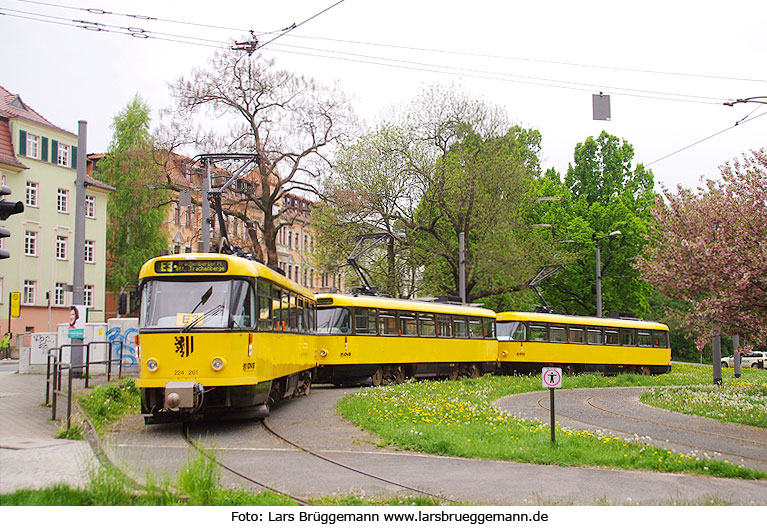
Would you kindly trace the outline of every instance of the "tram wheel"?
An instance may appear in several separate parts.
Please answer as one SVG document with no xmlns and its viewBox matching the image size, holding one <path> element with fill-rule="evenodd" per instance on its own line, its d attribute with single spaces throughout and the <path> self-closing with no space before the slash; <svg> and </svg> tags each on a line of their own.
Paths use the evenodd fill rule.
<svg viewBox="0 0 767 531">
<path fill-rule="evenodd" d="M 461 378 L 476 378 L 480 377 L 480 371 L 478 365 L 473 363 L 469 364 L 462 365 L 461 370 Z"/>
<path fill-rule="evenodd" d="M 377 387 L 383 384 L 383 370 L 381 366 L 376 367 L 376 371 L 372 374 L 371 378 L 371 382 L 373 386 Z"/>
<path fill-rule="evenodd" d="M 400 384 L 404 382 L 405 378 L 405 373 L 404 368 L 400 365 L 388 366 L 384 379 L 387 384 Z"/>
<path fill-rule="evenodd" d="M 642 366 L 640 369 L 642 375 L 649 376 L 652 374 L 651 368 L 647 366 Z"/>
<path fill-rule="evenodd" d="M 458 379 L 460 375 L 460 366 L 456 365 L 457 366 L 452 367 L 448 373 L 447 374 L 447 379 L 451 381 L 454 381 Z"/>
</svg>

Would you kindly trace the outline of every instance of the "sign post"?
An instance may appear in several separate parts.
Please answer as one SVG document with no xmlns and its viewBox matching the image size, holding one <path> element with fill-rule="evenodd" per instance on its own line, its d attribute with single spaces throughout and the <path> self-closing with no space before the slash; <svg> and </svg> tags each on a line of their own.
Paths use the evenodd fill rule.
<svg viewBox="0 0 767 531">
<path fill-rule="evenodd" d="M 544 388 L 549 388 L 550 392 L 550 415 L 551 437 L 552 444 L 555 443 L 555 388 L 562 388 L 562 369 L 558 367 L 544 367 L 542 370 L 542 384 Z"/>
</svg>

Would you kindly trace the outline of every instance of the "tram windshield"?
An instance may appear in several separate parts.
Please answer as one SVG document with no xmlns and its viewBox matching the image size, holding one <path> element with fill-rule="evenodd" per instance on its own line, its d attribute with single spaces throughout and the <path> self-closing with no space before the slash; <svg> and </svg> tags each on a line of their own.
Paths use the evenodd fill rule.
<svg viewBox="0 0 767 531">
<path fill-rule="evenodd" d="M 351 334 L 350 321 L 350 313 L 348 309 L 344 308 L 321 308 L 317 310 L 317 333 L 330 335 Z"/>
<path fill-rule="evenodd" d="M 254 326 L 255 308 L 255 299 L 252 288 L 246 280 L 234 279 L 207 281 L 174 281 L 151 279 L 144 284 L 141 294 L 141 304 L 140 321 L 142 329 L 180 329 L 186 331 L 195 331 L 199 329 L 250 329 Z"/>
<path fill-rule="evenodd" d="M 497 322 L 497 339 L 500 341 L 526 341 L 526 329 L 523 323 L 516 321 L 509 322 Z"/>
</svg>

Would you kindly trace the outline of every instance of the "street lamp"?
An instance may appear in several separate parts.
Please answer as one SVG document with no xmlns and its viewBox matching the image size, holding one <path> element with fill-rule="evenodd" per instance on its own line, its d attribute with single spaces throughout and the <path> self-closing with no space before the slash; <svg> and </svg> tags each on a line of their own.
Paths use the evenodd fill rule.
<svg viewBox="0 0 767 531">
<path fill-rule="evenodd" d="M 597 310 L 597 317 L 602 317 L 602 304 L 601 281 L 602 277 L 601 270 L 601 254 L 599 244 L 599 240 L 622 235 L 620 231 L 616 230 L 603 237 L 595 238 L 596 248 L 596 288 Z"/>
</svg>

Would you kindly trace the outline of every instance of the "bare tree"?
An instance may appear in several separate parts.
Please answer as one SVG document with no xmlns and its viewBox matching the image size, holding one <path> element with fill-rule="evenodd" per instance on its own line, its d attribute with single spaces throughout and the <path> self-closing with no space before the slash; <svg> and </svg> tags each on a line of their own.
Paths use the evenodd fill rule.
<svg viewBox="0 0 767 531">
<path fill-rule="evenodd" d="M 226 213 L 241 218 L 247 225 L 252 240 L 262 235 L 268 265 L 277 266 L 276 236 L 283 225 L 291 223 L 296 214 L 280 209 L 281 200 L 285 193 L 314 192 L 319 177 L 330 167 L 329 155 L 339 146 L 343 144 L 357 125 L 348 99 L 337 87 L 324 86 L 311 79 L 275 67 L 274 61 L 257 54 L 251 56 L 228 50 L 215 53 L 205 68 L 195 68 L 188 78 L 180 78 L 170 86 L 177 103 L 174 113 L 177 123 L 190 124 L 203 117 L 213 121 L 209 126 L 218 131 L 224 128 L 228 133 L 195 134 L 196 145 L 208 151 L 233 151 L 258 155 L 258 164 L 248 177 L 257 185 L 238 190 L 239 206 L 227 205 Z M 258 218 L 251 214 L 258 211 Z"/>
</svg>

